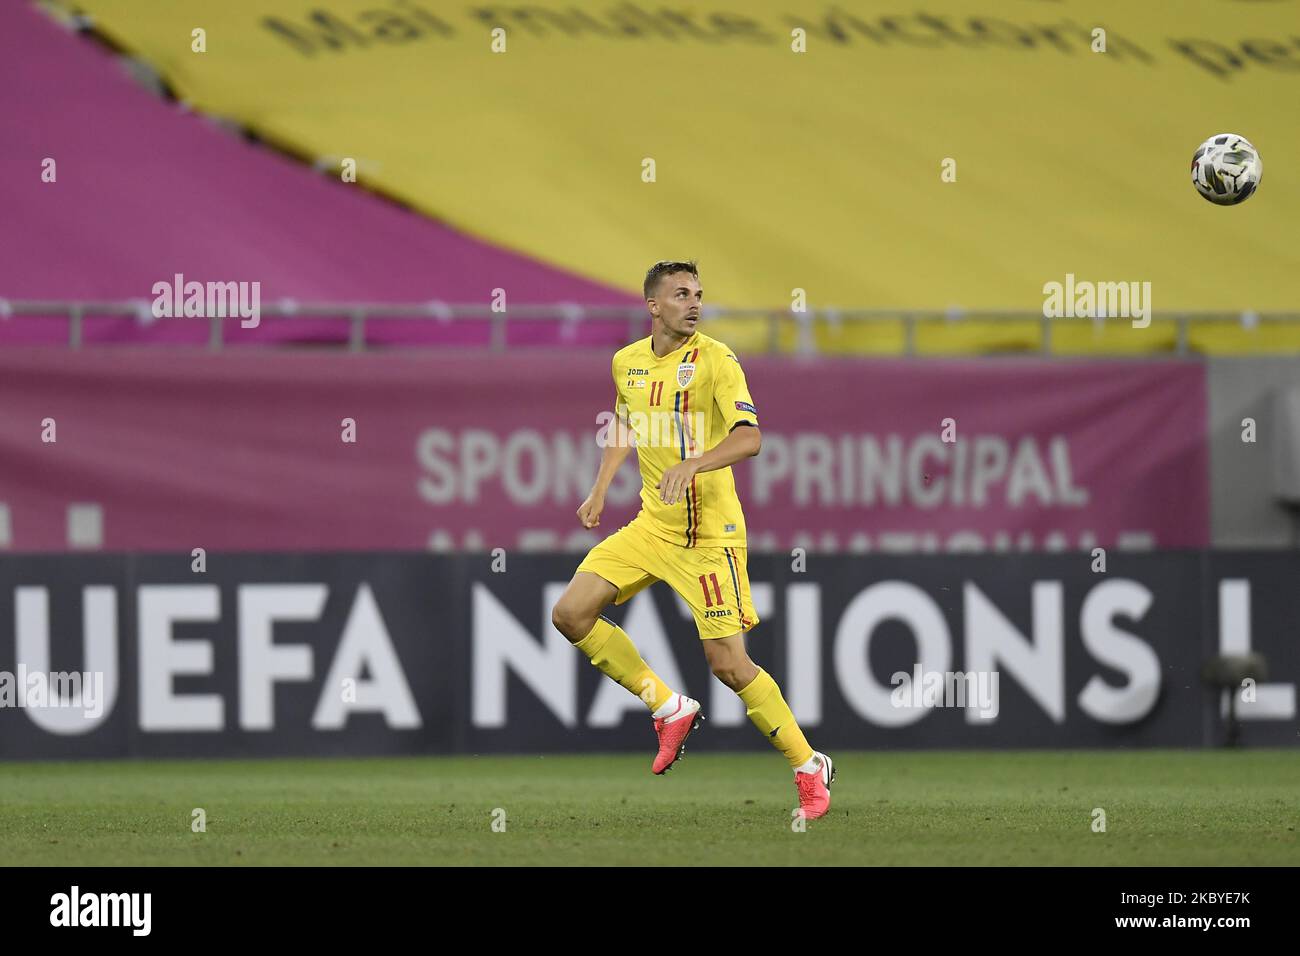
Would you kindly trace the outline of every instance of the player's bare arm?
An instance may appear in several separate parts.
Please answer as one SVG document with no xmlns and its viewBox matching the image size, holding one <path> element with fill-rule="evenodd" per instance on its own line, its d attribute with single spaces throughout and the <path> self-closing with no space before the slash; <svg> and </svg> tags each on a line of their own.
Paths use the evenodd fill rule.
<svg viewBox="0 0 1300 956">
<path fill-rule="evenodd" d="M 723 468 L 749 457 L 757 455 L 761 446 L 761 435 L 758 426 L 749 424 L 735 427 L 730 434 L 711 449 L 697 457 L 687 459 L 665 470 L 658 483 L 661 500 L 670 505 L 681 499 L 695 474 Z"/>
<path fill-rule="evenodd" d="M 599 526 L 599 520 L 603 507 L 607 490 L 629 452 L 631 447 L 630 441 L 626 439 L 627 432 L 621 428 L 621 420 L 616 419 L 614 424 L 620 439 L 608 441 L 604 447 L 598 473 L 590 493 L 577 510 L 576 515 L 585 529 Z"/>
</svg>

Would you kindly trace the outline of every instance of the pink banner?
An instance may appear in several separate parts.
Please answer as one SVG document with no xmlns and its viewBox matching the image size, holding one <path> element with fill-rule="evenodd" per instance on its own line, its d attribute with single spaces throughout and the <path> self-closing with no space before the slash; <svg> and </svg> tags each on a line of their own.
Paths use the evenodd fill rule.
<svg viewBox="0 0 1300 956">
<path fill-rule="evenodd" d="M 573 515 L 597 471 L 599 417 L 613 402 L 608 354 L 590 350 L 523 354 L 402 354 L 368 355 L 103 349 L 78 352 L 31 348 L 0 351 L 0 548 L 11 551 L 113 550 L 584 549 L 635 516 L 640 481 L 632 455 L 611 490 L 600 528 L 584 532 Z M 928 551 L 1203 547 L 1209 543 L 1209 479 L 1204 370 L 1199 364 L 1172 362 L 937 361 L 743 358 L 764 435 L 761 454 L 734 467 L 753 549 Z"/>
<path fill-rule="evenodd" d="M 6 70 L 0 89 L 0 218 L 0 300 L 139 300 L 145 317 L 86 315 L 84 342 L 203 344 L 208 336 L 207 322 L 150 321 L 156 282 L 256 283 L 261 302 L 428 302 L 488 305 L 496 288 L 506 289 L 509 304 L 569 302 L 587 305 L 639 305 L 639 272 L 629 272 L 627 290 L 615 289 L 474 238 L 295 161 L 231 135 L 204 118 L 146 92 L 107 51 L 59 26 L 31 4 L 0 2 L 0 62 Z M 263 317 L 256 325 L 226 321 L 226 341 L 240 343 L 348 341 L 349 322 L 306 314 L 292 318 Z M 366 325 L 372 343 L 487 344 L 487 322 L 376 320 Z M 67 343 L 68 322 L 19 313 L 9 317 L 0 303 L 0 346 Z M 609 327 L 554 322 L 516 331 L 511 344 L 534 338 L 550 344 L 612 345 Z"/>
</svg>

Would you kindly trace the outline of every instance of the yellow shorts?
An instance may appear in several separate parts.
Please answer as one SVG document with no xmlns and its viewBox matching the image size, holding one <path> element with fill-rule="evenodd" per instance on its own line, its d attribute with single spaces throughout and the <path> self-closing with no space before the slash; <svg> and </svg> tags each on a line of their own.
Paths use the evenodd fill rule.
<svg viewBox="0 0 1300 956">
<path fill-rule="evenodd" d="M 746 567 L 746 549 L 738 547 L 710 547 L 688 548 L 664 540 L 632 522 L 608 537 L 589 552 L 577 570 L 596 574 L 618 588 L 615 604 L 622 604 L 641 590 L 659 580 L 666 581 L 686 602 L 694 615 L 701 640 L 724 638 L 752 629 L 759 620 L 752 603 Z"/>
</svg>

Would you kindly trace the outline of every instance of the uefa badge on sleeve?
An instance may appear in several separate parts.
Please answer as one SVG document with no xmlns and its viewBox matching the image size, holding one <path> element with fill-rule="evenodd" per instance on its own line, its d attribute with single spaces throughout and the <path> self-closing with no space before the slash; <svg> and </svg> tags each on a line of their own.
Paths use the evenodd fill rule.
<svg viewBox="0 0 1300 956">
<path fill-rule="evenodd" d="M 686 388 L 693 379 L 696 366 L 694 362 L 682 362 L 677 369 L 677 382 L 680 388 Z"/>
</svg>

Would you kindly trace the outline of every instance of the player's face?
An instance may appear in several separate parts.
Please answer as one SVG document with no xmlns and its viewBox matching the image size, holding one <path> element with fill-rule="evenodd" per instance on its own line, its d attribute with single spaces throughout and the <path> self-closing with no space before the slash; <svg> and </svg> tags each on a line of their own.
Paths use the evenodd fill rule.
<svg viewBox="0 0 1300 956">
<path fill-rule="evenodd" d="M 687 337 L 693 334 L 699 319 L 702 306 L 702 289 L 696 277 L 689 273 L 681 272 L 661 277 L 656 298 L 649 300 L 652 314 L 658 317 L 670 332 Z"/>
</svg>

